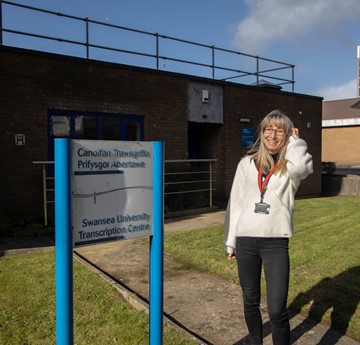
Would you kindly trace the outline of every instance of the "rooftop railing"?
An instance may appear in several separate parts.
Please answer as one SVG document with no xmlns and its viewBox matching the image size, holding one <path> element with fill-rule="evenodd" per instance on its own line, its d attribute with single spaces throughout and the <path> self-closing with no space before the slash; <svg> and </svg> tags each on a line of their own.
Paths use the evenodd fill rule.
<svg viewBox="0 0 360 345">
<path fill-rule="evenodd" d="M 13 3 L 9 1 L 0 0 L 0 45 L 37 50 L 91 59 L 118 63 L 193 75 L 225 81 L 229 81 L 261 86 L 264 82 L 280 86 L 287 86 L 294 93 L 294 65 L 262 57 L 191 41 L 113 24 L 56 12 L 25 5 Z M 177 56 L 172 55 L 176 51 Z"/>
</svg>

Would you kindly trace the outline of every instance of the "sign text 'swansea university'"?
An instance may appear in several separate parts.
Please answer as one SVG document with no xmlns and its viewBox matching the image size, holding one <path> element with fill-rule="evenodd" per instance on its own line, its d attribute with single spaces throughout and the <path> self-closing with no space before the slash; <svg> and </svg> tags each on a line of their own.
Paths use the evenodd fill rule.
<svg viewBox="0 0 360 345">
<path fill-rule="evenodd" d="M 82 245 L 122 239 L 127 239 L 152 235 L 152 219 L 153 211 L 152 207 L 153 189 L 153 143 L 147 142 L 72 140 L 72 152 L 73 232 L 74 245 Z"/>
</svg>

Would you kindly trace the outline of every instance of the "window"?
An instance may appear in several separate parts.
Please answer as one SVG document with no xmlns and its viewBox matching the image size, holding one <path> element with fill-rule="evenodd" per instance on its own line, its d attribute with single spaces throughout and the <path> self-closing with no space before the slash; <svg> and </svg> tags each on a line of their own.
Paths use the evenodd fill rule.
<svg viewBox="0 0 360 345">
<path fill-rule="evenodd" d="M 74 138 L 79 139 L 97 139 L 97 118 L 98 117 L 94 116 L 75 115 L 75 134 Z"/>
<path fill-rule="evenodd" d="M 140 122 L 130 118 L 131 117 L 128 117 L 124 118 L 124 134 L 123 136 L 127 139 L 125 140 L 133 141 L 140 140 L 137 138 L 142 138 L 143 136 L 143 127 L 141 123 Z"/>
<path fill-rule="evenodd" d="M 50 161 L 54 160 L 54 138 L 61 138 L 111 140 L 138 141 L 144 140 L 144 121 L 143 116 L 135 115 L 109 114 L 90 113 L 54 110 L 48 110 L 48 158 Z"/>
<path fill-rule="evenodd" d="M 51 136 L 54 138 L 66 138 L 70 136 L 70 120 L 69 116 L 52 116 L 50 117 L 51 131 Z"/>
</svg>

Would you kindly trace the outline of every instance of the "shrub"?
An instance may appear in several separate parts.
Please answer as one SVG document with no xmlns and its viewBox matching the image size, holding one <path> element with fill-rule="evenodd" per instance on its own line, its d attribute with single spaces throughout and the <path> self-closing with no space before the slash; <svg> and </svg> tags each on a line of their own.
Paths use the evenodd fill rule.
<svg viewBox="0 0 360 345">
<path fill-rule="evenodd" d="M 336 163 L 334 162 L 322 162 L 322 171 L 323 171 L 328 174 L 333 174 L 336 169 Z"/>
</svg>

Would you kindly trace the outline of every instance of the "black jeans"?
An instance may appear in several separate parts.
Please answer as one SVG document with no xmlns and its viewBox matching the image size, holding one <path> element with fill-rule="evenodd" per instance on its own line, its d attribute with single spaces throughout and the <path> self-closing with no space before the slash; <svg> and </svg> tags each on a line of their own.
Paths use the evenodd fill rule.
<svg viewBox="0 0 360 345">
<path fill-rule="evenodd" d="M 273 345 L 289 345 L 290 335 L 289 317 L 286 308 L 289 280 L 289 269 L 288 238 L 282 238 L 237 237 L 236 244 L 236 254 L 240 284 L 243 292 L 245 318 L 249 333 L 250 340 L 252 345 L 258 345 L 263 344 L 263 340 L 262 321 L 259 307 L 261 294 L 260 291 L 260 281 L 262 265 L 263 263 L 266 282 L 267 305 L 269 316 L 271 322 Z"/>
</svg>

